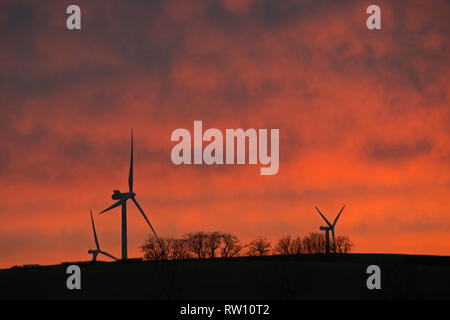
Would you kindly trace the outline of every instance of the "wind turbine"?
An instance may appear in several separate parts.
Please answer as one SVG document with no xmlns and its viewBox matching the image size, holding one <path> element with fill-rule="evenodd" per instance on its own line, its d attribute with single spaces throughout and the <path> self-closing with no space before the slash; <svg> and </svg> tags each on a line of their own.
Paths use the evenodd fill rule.
<svg viewBox="0 0 450 320">
<path fill-rule="evenodd" d="M 101 214 L 121 205 L 122 209 L 122 259 L 125 260 L 127 259 L 127 215 L 126 206 L 127 200 L 131 199 L 139 210 L 146 221 L 150 227 L 158 242 L 161 245 L 160 241 L 156 233 L 147 217 L 135 198 L 136 194 L 133 191 L 133 132 L 131 129 L 131 154 L 129 176 L 128 182 L 129 184 L 129 192 L 122 193 L 118 190 L 113 190 L 112 199 L 118 201 L 106 209 L 100 212 Z"/>
<path fill-rule="evenodd" d="M 345 207 L 345 205 L 344 205 L 338 214 L 333 223 L 333 224 L 330 223 L 320 211 L 317 207 L 315 207 L 318 212 L 328 225 L 329 226 L 321 226 L 320 229 L 325 231 L 326 239 L 326 253 L 329 254 L 330 252 L 330 245 L 329 232 L 331 229 L 333 240 L 333 244 L 334 250 L 335 252 L 335 237 L 334 228 L 341 214 Z"/>
<path fill-rule="evenodd" d="M 97 259 L 98 254 L 102 254 L 111 258 L 115 260 L 119 260 L 118 259 L 106 252 L 101 250 L 99 244 L 97 236 L 93 218 L 92 214 L 92 210 L 90 211 L 92 226 L 94 235 L 96 246 L 97 249 L 93 250 L 92 249 L 88 250 L 88 253 L 93 255 L 92 260 L 94 263 Z"/>
</svg>

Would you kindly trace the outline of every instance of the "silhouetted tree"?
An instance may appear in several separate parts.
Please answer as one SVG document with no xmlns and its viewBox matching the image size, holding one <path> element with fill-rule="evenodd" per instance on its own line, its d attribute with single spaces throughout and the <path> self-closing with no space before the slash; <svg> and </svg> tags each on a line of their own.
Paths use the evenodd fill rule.
<svg viewBox="0 0 450 320">
<path fill-rule="evenodd" d="M 237 236 L 227 233 L 223 233 L 222 235 L 222 239 L 221 256 L 224 257 L 232 257 L 237 256 L 242 249 L 242 245 L 240 245 L 240 242 Z"/>
<path fill-rule="evenodd" d="M 173 239 L 172 243 L 171 244 L 171 258 L 175 260 L 179 260 L 191 258 L 188 250 L 188 245 L 186 239 Z"/>
<path fill-rule="evenodd" d="M 336 237 L 335 238 L 335 243 L 336 241 L 334 248 L 333 247 L 335 253 L 340 253 L 338 254 L 345 253 L 350 253 L 354 245 L 353 244 L 350 239 L 346 236 L 338 236 Z"/>
<path fill-rule="evenodd" d="M 270 251 L 271 244 L 270 243 L 267 239 L 262 237 L 258 237 L 258 238 L 252 241 L 248 246 L 249 246 L 249 250 L 248 254 L 253 256 L 257 255 L 258 256 L 262 256 L 267 255 Z"/>
<path fill-rule="evenodd" d="M 145 240 L 144 244 L 140 248 L 144 253 L 144 259 L 149 260 L 158 261 L 163 260 L 167 260 L 170 255 L 171 244 L 173 240 L 172 238 L 159 238 L 159 243 L 153 235 L 151 235 Z"/>
<path fill-rule="evenodd" d="M 319 233 L 310 233 L 308 236 L 304 237 L 302 242 L 303 246 L 305 252 L 311 254 L 321 254 L 326 252 L 326 245 L 325 236 Z"/>
<path fill-rule="evenodd" d="M 184 238 L 186 240 L 187 246 L 197 258 L 202 259 L 200 258 L 205 258 L 207 254 L 207 239 L 208 235 L 204 232 L 198 232 L 194 233 L 190 233 L 185 235 Z"/>
<path fill-rule="evenodd" d="M 302 246 L 305 253 L 309 254 L 313 253 L 312 244 L 311 240 L 309 236 L 307 236 L 303 238 L 302 242 Z"/>
<path fill-rule="evenodd" d="M 298 235 L 296 238 L 291 240 L 290 247 L 290 254 L 297 255 L 303 253 L 302 240 Z"/>
<path fill-rule="evenodd" d="M 322 253 L 320 254 L 326 253 L 326 238 L 324 234 L 320 233 L 313 233 L 312 236 L 313 234 L 312 240 L 313 238 L 313 244 L 315 249 L 315 253 Z"/>
<path fill-rule="evenodd" d="M 274 253 L 282 255 L 292 255 L 301 254 L 302 252 L 302 242 L 300 237 L 297 237 L 292 239 L 290 235 L 282 237 L 279 241 L 278 241 L 274 250 Z"/>
<path fill-rule="evenodd" d="M 326 253 L 326 240 L 324 234 L 316 233 L 311 233 L 306 237 L 302 241 L 303 248 L 306 253 L 313 254 L 322 254 Z M 337 253 L 348 253 L 352 250 L 353 244 L 347 236 L 336 236 L 335 238 L 336 244 L 333 243 L 332 239 L 330 239 L 330 251 Z"/>
<path fill-rule="evenodd" d="M 215 231 L 214 232 L 210 232 L 206 234 L 205 248 L 207 253 L 208 257 L 214 258 L 215 256 L 216 250 L 220 247 L 222 239 L 222 233 Z"/>
<path fill-rule="evenodd" d="M 278 241 L 274 250 L 274 251 L 276 254 L 287 255 L 291 254 L 290 252 L 291 236 L 289 235 L 287 236 L 285 236 L 278 240 Z"/>
<path fill-rule="evenodd" d="M 140 248 L 144 253 L 144 259 L 157 261 L 171 259 L 178 260 L 190 258 L 194 256 L 198 258 L 215 257 L 219 255 L 222 257 L 233 257 L 238 255 L 244 247 L 249 247 L 248 255 L 255 256 L 263 256 L 269 254 L 270 250 L 271 244 L 266 238 L 258 237 L 247 245 L 241 245 L 237 236 L 232 234 L 215 231 L 210 233 L 203 232 L 189 233 L 185 235 L 180 239 L 165 237 L 160 238 L 159 243 L 153 235 L 148 237 Z M 304 253 L 313 254 L 322 254 L 326 253 L 326 244 L 325 235 L 321 233 L 311 233 L 302 239 L 298 236 L 293 238 L 289 235 L 279 239 L 273 251 L 275 254 L 286 255 L 295 255 Z M 330 247 L 331 251 L 339 254 L 350 253 L 354 245 L 347 236 L 337 236 L 335 245 L 330 238 Z"/>
</svg>

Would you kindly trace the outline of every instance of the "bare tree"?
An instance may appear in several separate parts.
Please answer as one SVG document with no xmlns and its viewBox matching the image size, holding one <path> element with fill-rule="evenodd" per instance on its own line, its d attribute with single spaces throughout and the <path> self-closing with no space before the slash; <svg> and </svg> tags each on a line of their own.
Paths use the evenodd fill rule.
<svg viewBox="0 0 450 320">
<path fill-rule="evenodd" d="M 309 236 L 307 236 L 303 238 L 302 243 L 303 251 L 308 254 L 312 254 L 313 253 L 313 249 L 312 242 Z"/>
<path fill-rule="evenodd" d="M 215 231 L 214 232 L 210 232 L 206 234 L 205 248 L 207 253 L 208 257 L 214 258 L 215 256 L 216 250 L 220 247 L 222 239 L 222 233 Z"/>
<path fill-rule="evenodd" d="M 310 233 L 308 236 L 304 237 L 303 241 L 302 242 L 304 249 L 305 252 L 311 254 L 321 254 L 326 252 L 326 243 L 325 236 L 319 233 Z"/>
<path fill-rule="evenodd" d="M 271 244 L 270 243 L 267 239 L 262 237 L 259 237 L 251 242 L 250 242 L 249 246 L 249 250 L 248 254 L 254 256 L 262 256 L 267 255 L 270 251 Z"/>
<path fill-rule="evenodd" d="M 149 260 L 158 261 L 163 260 L 168 260 L 170 253 L 171 244 L 173 240 L 172 238 L 159 238 L 159 243 L 153 235 L 151 235 L 146 239 L 144 243 L 140 248 L 144 253 L 144 259 Z"/>
<path fill-rule="evenodd" d="M 326 253 L 326 242 L 325 235 L 317 233 L 310 233 L 307 237 L 303 238 L 302 244 L 303 246 L 303 251 L 310 254 L 322 254 Z M 337 253 L 350 253 L 353 247 L 353 244 L 348 237 L 344 236 L 338 236 L 335 238 L 336 244 L 331 239 L 330 243 L 331 251 Z"/>
<path fill-rule="evenodd" d="M 279 241 L 278 241 L 274 250 L 275 254 L 286 255 L 295 255 L 300 254 L 303 252 L 302 247 L 302 241 L 300 237 L 293 238 L 292 239 L 290 235 L 282 237 Z"/>
<path fill-rule="evenodd" d="M 290 247 L 290 254 L 297 255 L 303 253 L 302 240 L 298 235 L 296 238 L 291 240 Z"/>
<path fill-rule="evenodd" d="M 224 257 L 232 257 L 237 256 L 242 249 L 242 245 L 240 245 L 240 242 L 237 236 L 227 233 L 223 233 L 222 235 L 222 239 L 221 256 Z"/>
<path fill-rule="evenodd" d="M 318 233 L 312 233 L 313 244 L 315 249 L 315 253 L 323 254 L 326 253 L 326 238 L 324 234 Z"/>
<path fill-rule="evenodd" d="M 335 239 L 334 252 L 337 253 L 341 254 L 342 253 L 347 253 L 351 252 L 351 251 L 354 246 L 350 239 L 346 236 L 337 236 Z"/>
<path fill-rule="evenodd" d="M 200 259 L 208 257 L 215 257 L 219 255 L 222 257 L 233 257 L 238 255 L 244 247 L 249 247 L 248 254 L 252 256 L 263 256 L 269 254 L 270 250 L 271 244 L 266 238 L 259 237 L 252 241 L 247 246 L 241 245 L 237 235 L 215 231 L 207 233 L 203 232 L 190 233 L 185 235 L 180 239 L 165 237 L 160 238 L 159 243 L 153 235 L 148 237 L 140 248 L 144 253 L 144 259 L 157 261 L 171 259 L 178 260 L 185 259 L 195 256 Z M 274 253 L 284 255 L 296 255 L 304 253 L 313 254 L 322 254 L 326 253 L 326 240 L 324 235 L 320 233 L 311 233 L 302 239 L 298 235 L 295 239 L 288 235 L 279 239 L 273 251 Z M 337 236 L 335 242 L 330 243 L 332 252 L 341 254 L 351 252 L 354 245 L 347 236 Z"/>
<path fill-rule="evenodd" d="M 171 246 L 171 258 L 175 260 L 179 260 L 186 259 L 190 258 L 190 255 L 188 251 L 188 245 L 186 239 L 173 239 Z"/>
<path fill-rule="evenodd" d="M 196 255 L 198 259 L 205 258 L 207 255 L 207 251 L 206 247 L 207 243 L 207 234 L 204 232 L 197 232 L 195 233 L 190 233 L 185 235 L 184 238 L 186 240 L 187 246 L 192 252 L 195 256 Z"/>
<path fill-rule="evenodd" d="M 289 235 L 287 236 L 285 236 L 278 240 L 278 241 L 274 250 L 275 253 L 282 255 L 287 255 L 291 254 L 290 250 L 291 240 L 291 236 Z"/>
</svg>

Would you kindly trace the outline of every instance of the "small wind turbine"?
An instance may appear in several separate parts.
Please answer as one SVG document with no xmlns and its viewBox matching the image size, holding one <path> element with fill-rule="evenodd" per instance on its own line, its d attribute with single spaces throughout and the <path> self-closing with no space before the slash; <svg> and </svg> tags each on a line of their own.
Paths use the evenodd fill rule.
<svg viewBox="0 0 450 320">
<path fill-rule="evenodd" d="M 118 259 L 106 252 L 101 250 L 99 244 L 97 236 L 93 218 L 92 214 L 92 210 L 90 211 L 92 226 L 94 235 L 96 246 L 97 249 L 93 250 L 91 249 L 87 251 L 89 252 L 87 253 L 92 254 L 92 260 L 94 263 L 97 259 L 98 254 L 102 254 L 111 258 L 115 260 L 119 260 Z"/>
<path fill-rule="evenodd" d="M 139 210 L 146 221 L 150 227 L 159 244 L 160 243 L 159 239 L 156 233 L 147 217 L 135 198 L 136 194 L 133 191 L 133 131 L 131 131 L 131 155 L 129 175 L 129 192 L 122 193 L 118 190 L 113 190 L 112 200 L 119 200 L 106 209 L 100 212 L 101 214 L 121 205 L 122 207 L 122 259 L 125 260 L 127 259 L 127 219 L 126 206 L 127 200 L 131 199 Z"/>
<path fill-rule="evenodd" d="M 334 228 L 338 220 L 338 219 L 345 207 L 345 205 L 344 205 L 338 214 L 333 223 L 333 224 L 330 223 L 320 211 L 317 207 L 315 207 L 318 212 L 328 225 L 329 226 L 321 226 L 320 229 L 325 231 L 326 239 L 326 253 L 329 254 L 330 252 L 330 245 L 329 232 L 331 229 L 333 240 L 333 244 L 334 250 L 335 252 L 335 237 Z"/>
</svg>

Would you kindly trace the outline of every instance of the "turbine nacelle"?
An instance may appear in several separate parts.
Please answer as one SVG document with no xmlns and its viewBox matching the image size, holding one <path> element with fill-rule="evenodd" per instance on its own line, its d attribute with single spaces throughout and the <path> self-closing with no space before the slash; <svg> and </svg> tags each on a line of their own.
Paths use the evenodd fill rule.
<svg viewBox="0 0 450 320">
<path fill-rule="evenodd" d="M 114 200 L 122 200 L 132 198 L 136 196 L 137 195 L 133 192 L 122 193 L 118 190 L 114 190 L 114 192 L 111 197 Z"/>
</svg>

